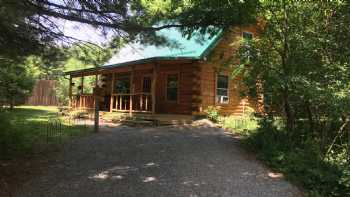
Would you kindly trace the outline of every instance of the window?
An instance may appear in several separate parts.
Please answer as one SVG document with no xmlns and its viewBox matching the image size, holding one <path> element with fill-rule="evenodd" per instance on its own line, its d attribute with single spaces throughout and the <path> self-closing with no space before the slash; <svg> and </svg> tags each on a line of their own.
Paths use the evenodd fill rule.
<svg viewBox="0 0 350 197">
<path fill-rule="evenodd" d="M 225 104 L 229 103 L 228 86 L 229 81 L 229 77 L 225 75 L 217 75 L 217 91 L 216 102 L 219 103 Z"/>
<path fill-rule="evenodd" d="M 115 89 L 116 87 L 116 93 L 119 94 L 129 94 L 130 92 L 130 78 L 131 77 L 123 75 L 125 76 L 117 76 L 116 84 Z"/>
<path fill-rule="evenodd" d="M 151 86 L 152 82 L 151 77 L 144 77 L 143 80 L 143 92 L 146 93 L 150 93 L 151 91 Z"/>
<path fill-rule="evenodd" d="M 253 33 L 249 32 L 245 32 L 247 31 L 243 32 L 242 36 L 245 41 L 251 41 L 253 38 Z"/>
<path fill-rule="evenodd" d="M 178 75 L 176 74 L 171 74 L 167 76 L 167 90 L 166 88 L 167 95 L 167 100 L 170 101 L 177 101 L 178 99 Z"/>
</svg>

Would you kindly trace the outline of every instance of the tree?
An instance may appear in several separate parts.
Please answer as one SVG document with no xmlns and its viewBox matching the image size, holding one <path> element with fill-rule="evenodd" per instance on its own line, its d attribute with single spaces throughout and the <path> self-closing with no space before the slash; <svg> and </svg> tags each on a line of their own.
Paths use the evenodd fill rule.
<svg viewBox="0 0 350 197">
<path fill-rule="evenodd" d="M 226 1 L 196 0 L 191 1 L 185 0 L 127 0 L 117 1 L 111 0 L 101 1 L 79 0 L 54 1 L 52 0 L 25 0 L 21 1 L 5 0 L 1 0 L 0 3 L 0 49 L 0 60 L 7 58 L 18 58 L 18 56 L 24 56 L 35 53 L 39 54 L 49 47 L 55 46 L 55 41 L 60 40 L 68 41 L 72 39 L 65 36 L 57 24 L 57 20 L 65 20 L 78 22 L 88 24 L 103 31 L 113 31 L 116 37 L 122 37 L 127 40 L 140 39 L 152 42 L 158 39 L 154 32 L 165 28 L 174 27 L 182 28 L 184 34 L 189 36 L 194 30 L 209 31 L 215 31 L 214 26 L 223 28 L 230 25 L 239 24 L 255 20 L 255 11 L 258 5 L 258 0 L 247 1 L 235 0 Z"/>
<path fill-rule="evenodd" d="M 241 46 L 239 55 L 241 63 L 238 70 L 243 71 L 245 84 L 251 96 L 257 96 L 256 82 L 262 83 L 266 114 L 261 120 L 259 129 L 249 138 L 256 148 L 269 163 L 299 182 L 307 190 L 312 191 L 311 196 L 348 196 L 350 192 L 349 182 L 350 142 L 349 138 L 350 84 L 350 61 L 349 57 L 350 47 L 349 43 L 350 33 L 350 17 L 349 12 L 350 6 L 348 1 L 296 1 L 288 0 L 270 1 L 262 1 L 259 12 L 260 18 L 266 23 L 260 34 L 250 42 L 244 41 Z"/>
<path fill-rule="evenodd" d="M 336 109 L 337 105 L 329 102 L 336 102 L 341 99 L 338 95 L 347 89 L 349 84 L 349 76 L 346 74 L 349 70 L 349 60 L 345 57 L 349 50 L 349 46 L 344 45 L 335 31 L 331 33 L 332 29 L 337 27 L 340 22 L 333 13 L 338 13 L 340 8 L 344 9 L 347 4 L 342 4 L 338 2 L 305 2 L 283 1 L 266 1 L 263 5 L 261 9 L 262 16 L 266 22 L 265 28 L 261 35 L 247 47 L 242 47 L 241 52 L 242 63 L 252 65 L 246 71 L 246 82 L 253 92 L 255 91 L 252 85 L 256 83 L 257 78 L 262 79 L 265 95 L 265 99 L 269 101 L 274 111 L 282 112 L 286 121 L 288 130 L 293 132 L 295 125 L 295 121 L 303 117 L 308 117 L 310 124 L 313 128 L 315 116 L 319 115 L 321 109 L 328 115 Z M 247 50 L 249 50 L 250 57 L 246 59 Z M 338 111 L 337 118 L 344 112 Z M 339 53 L 340 45 L 343 51 Z M 349 35 L 348 31 L 343 33 Z"/>
<path fill-rule="evenodd" d="M 103 48 L 95 45 L 89 44 L 76 43 L 70 47 L 65 50 L 66 58 L 59 67 L 60 71 L 61 71 L 61 75 L 58 79 L 58 83 L 56 91 L 57 96 L 61 104 L 68 104 L 69 98 L 69 81 L 62 74 L 63 72 L 82 69 L 97 67 L 103 64 L 110 59 L 113 53 L 117 49 L 112 49 L 108 47 Z M 85 77 L 84 82 L 84 89 L 87 91 L 92 92 L 95 83 L 95 79 L 90 77 Z"/>
<path fill-rule="evenodd" d="M 2 104 L 9 105 L 11 109 L 18 103 L 24 103 L 26 97 L 30 95 L 34 84 L 34 78 L 29 71 L 27 67 L 22 64 L 13 62 L 15 63 L 2 65 L 0 68 L 0 101 Z"/>
</svg>

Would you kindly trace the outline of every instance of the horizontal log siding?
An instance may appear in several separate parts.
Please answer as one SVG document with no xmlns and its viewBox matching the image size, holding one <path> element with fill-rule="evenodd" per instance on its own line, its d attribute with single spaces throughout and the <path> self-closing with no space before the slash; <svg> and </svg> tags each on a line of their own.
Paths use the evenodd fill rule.
<svg viewBox="0 0 350 197">
<path fill-rule="evenodd" d="M 207 61 L 203 61 L 198 65 L 202 68 L 200 69 L 201 93 L 201 103 L 199 109 L 199 113 L 201 114 L 210 106 L 220 106 L 220 113 L 226 115 L 235 115 L 239 116 L 242 115 L 247 106 L 251 107 L 255 110 L 259 112 L 257 103 L 251 99 L 241 97 L 241 91 L 244 91 L 244 87 L 242 83 L 242 79 L 238 77 L 234 79 L 230 79 L 229 84 L 229 104 L 222 104 L 216 103 L 216 77 L 217 73 L 229 75 L 234 68 L 234 66 L 230 68 L 225 68 L 221 67 L 234 55 L 239 46 L 239 42 L 241 39 L 243 31 L 248 31 L 254 33 L 254 37 L 257 33 L 256 28 L 252 26 L 250 27 L 237 28 L 232 28 L 226 32 L 221 40 L 209 56 Z"/>
<path fill-rule="evenodd" d="M 156 103 L 156 113 L 165 113 L 186 114 L 191 114 L 193 109 L 192 102 L 193 90 L 192 88 L 194 84 L 193 81 L 197 67 L 194 63 L 179 64 L 173 61 L 173 63 L 163 64 L 159 64 L 158 71 L 158 75 L 156 93 L 157 100 Z M 179 83 L 178 86 L 178 102 L 173 102 L 167 101 L 166 96 L 166 90 L 167 78 L 168 74 L 178 74 Z"/>
</svg>

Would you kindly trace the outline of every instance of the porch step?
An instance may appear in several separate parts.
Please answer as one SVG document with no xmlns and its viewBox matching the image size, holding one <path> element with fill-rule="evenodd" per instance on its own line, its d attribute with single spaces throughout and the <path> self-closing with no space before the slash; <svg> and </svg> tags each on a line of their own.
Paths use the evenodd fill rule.
<svg viewBox="0 0 350 197">
<path fill-rule="evenodd" d="M 147 117 L 137 116 L 136 118 L 128 119 L 126 119 L 122 121 L 121 122 L 128 125 L 139 126 L 159 126 L 178 125 L 190 124 L 194 121 L 191 119 L 174 119 L 155 117 Z"/>
<path fill-rule="evenodd" d="M 178 125 L 189 124 L 191 124 L 193 121 L 193 116 L 181 115 L 160 114 L 152 115 L 139 114 L 135 116 L 137 120 L 138 119 L 139 119 L 147 121 L 153 121 L 155 126 Z"/>
<path fill-rule="evenodd" d="M 127 124 L 127 125 L 150 126 L 176 125 L 191 124 L 193 121 L 193 116 L 189 115 L 167 114 L 160 114 L 138 113 L 133 113 L 131 118 L 128 113 L 124 113 L 108 112 L 107 113 L 103 113 L 101 116 L 108 121 L 115 121 Z"/>
<path fill-rule="evenodd" d="M 124 124 L 132 126 L 155 126 L 155 121 L 149 120 L 133 119 L 127 119 L 122 121 L 120 121 Z"/>
</svg>

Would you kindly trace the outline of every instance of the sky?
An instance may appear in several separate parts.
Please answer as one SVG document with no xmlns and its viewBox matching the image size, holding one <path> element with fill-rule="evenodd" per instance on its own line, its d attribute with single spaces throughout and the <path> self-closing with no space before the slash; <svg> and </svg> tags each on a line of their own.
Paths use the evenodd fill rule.
<svg viewBox="0 0 350 197">
<path fill-rule="evenodd" d="M 104 43 L 106 43 L 111 39 L 112 35 L 112 33 L 110 33 L 106 36 L 102 34 L 102 31 L 91 26 L 87 24 L 84 24 L 76 22 L 63 20 L 57 20 L 58 25 L 61 29 L 62 32 L 67 36 L 75 38 L 84 41 L 92 42 L 100 45 Z"/>
<path fill-rule="evenodd" d="M 105 43 L 112 38 L 112 34 L 107 35 L 107 37 L 103 35 L 101 31 L 95 28 L 90 25 L 77 22 L 70 21 L 56 18 L 52 18 L 52 19 L 60 29 L 66 36 L 72 37 L 83 41 L 87 41 L 99 44 Z M 64 5 L 61 0 L 49 0 L 52 2 L 57 4 Z"/>
</svg>

